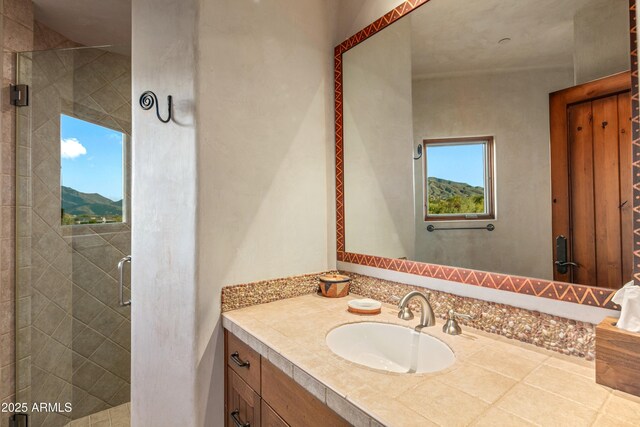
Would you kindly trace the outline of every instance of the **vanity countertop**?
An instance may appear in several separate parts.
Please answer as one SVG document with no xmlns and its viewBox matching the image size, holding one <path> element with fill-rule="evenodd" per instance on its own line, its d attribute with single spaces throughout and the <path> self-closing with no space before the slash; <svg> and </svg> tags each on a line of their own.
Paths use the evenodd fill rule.
<svg viewBox="0 0 640 427">
<path fill-rule="evenodd" d="M 397 374 L 374 370 L 350 362 L 334 354 L 325 343 L 325 335 L 340 324 L 369 321 L 415 326 L 419 316 L 409 322 L 397 319 L 397 308 L 384 304 L 381 315 L 365 316 L 352 314 L 347 311 L 347 301 L 358 297 L 354 295 L 337 299 L 324 298 L 317 295 L 306 295 L 223 313 L 224 326 L 258 351 L 309 391 L 354 425 L 423 426 L 501 425 L 624 426 L 640 425 L 640 398 L 596 384 L 594 363 L 566 356 L 463 326 L 463 334 L 458 336 L 445 335 L 441 330 L 442 322 L 422 331 L 447 343 L 456 355 L 456 362 L 446 370 L 430 374 Z"/>
</svg>

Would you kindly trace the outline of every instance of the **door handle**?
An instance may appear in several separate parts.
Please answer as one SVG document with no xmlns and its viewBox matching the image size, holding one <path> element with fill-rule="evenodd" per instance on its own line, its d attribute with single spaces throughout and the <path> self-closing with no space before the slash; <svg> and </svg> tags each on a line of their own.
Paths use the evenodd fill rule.
<svg viewBox="0 0 640 427">
<path fill-rule="evenodd" d="M 131 263 L 131 256 L 129 255 L 121 259 L 118 264 L 117 269 L 118 267 L 119 279 L 119 302 L 120 306 L 127 306 L 131 305 L 131 300 L 124 301 L 124 265 L 127 263 Z"/>
<path fill-rule="evenodd" d="M 556 260 L 554 263 L 556 267 L 556 271 L 560 274 L 565 274 L 569 271 L 568 267 L 579 267 L 578 263 L 572 262 L 567 260 L 567 238 L 563 235 L 558 235 L 556 238 Z"/>
<path fill-rule="evenodd" d="M 562 267 L 567 266 L 578 267 L 578 264 L 574 262 L 567 261 L 561 262 L 563 261 L 555 261 L 555 265 Z"/>
</svg>

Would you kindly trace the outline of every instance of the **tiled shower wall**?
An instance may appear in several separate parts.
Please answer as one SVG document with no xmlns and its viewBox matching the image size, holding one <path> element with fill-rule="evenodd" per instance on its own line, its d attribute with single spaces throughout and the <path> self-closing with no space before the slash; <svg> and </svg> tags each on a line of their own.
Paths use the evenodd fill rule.
<svg viewBox="0 0 640 427">
<path fill-rule="evenodd" d="M 21 81 L 29 81 L 31 89 L 30 107 L 18 109 L 18 246 L 18 401 L 73 403 L 73 414 L 32 414 L 32 425 L 59 426 L 69 421 L 128 401 L 130 376 L 130 309 L 118 307 L 117 282 L 117 262 L 130 251 L 130 229 L 127 223 L 78 226 L 62 226 L 60 219 L 60 115 L 65 114 L 130 134 L 130 62 L 128 57 L 98 49 L 76 49 L 72 50 L 47 50 L 22 56 L 19 62 Z M 131 197 L 125 191 L 125 210 Z"/>
<path fill-rule="evenodd" d="M 15 222 L 16 188 L 16 157 L 19 165 L 18 189 L 25 197 L 18 218 L 26 219 L 20 226 L 21 240 L 19 256 L 23 270 L 17 275 L 20 303 L 18 322 L 23 326 L 33 324 L 26 334 L 20 334 L 18 352 L 20 356 L 18 386 L 22 393 L 40 401 L 47 393 L 75 402 L 73 418 L 128 400 L 130 323 L 128 311 L 117 309 L 114 266 L 118 258 L 128 252 L 130 235 L 128 225 L 112 225 L 56 230 L 54 216 L 59 221 L 59 194 L 53 190 L 59 187 L 59 170 L 56 178 L 54 162 L 47 164 L 43 155 L 51 155 L 59 166 L 59 129 L 48 124 L 51 112 L 34 104 L 34 117 L 39 125 L 32 135 L 24 134 L 19 146 L 20 153 L 16 156 L 16 110 L 9 105 L 9 85 L 16 82 L 16 52 L 76 47 L 76 43 L 34 21 L 31 0 L 0 0 L 0 30 L 3 46 L 2 65 L 0 168 L 0 398 L 3 402 L 16 400 L 15 270 L 16 260 Z M 59 102 L 59 108 L 69 114 L 130 133 L 130 71 L 128 58 L 105 53 L 82 59 L 87 71 L 79 73 L 75 83 L 58 85 L 69 102 Z M 48 53 L 44 53 L 40 61 L 49 75 L 67 72 L 76 65 L 49 56 L 50 63 L 45 64 Z M 31 143 L 42 141 L 45 151 L 30 153 Z M 52 415 L 45 425 L 61 424 L 66 418 Z M 34 350 L 40 345 L 50 345 L 44 353 L 31 354 L 32 342 Z M 47 81 L 37 80 L 31 89 L 46 89 Z M 32 183 L 26 175 L 31 167 L 39 173 Z M 7 414 L 0 414 L 0 427 L 7 426 Z M 37 212 L 35 222 L 29 212 L 32 206 Z M 28 117 L 27 109 L 20 111 L 22 121 Z M 48 203 L 57 205 L 57 212 L 46 208 Z M 43 418 L 31 420 L 42 426 Z M 29 231 L 36 231 L 35 238 L 28 237 Z M 53 293 L 57 286 L 63 291 Z M 31 201 L 40 202 L 35 207 Z"/>
</svg>

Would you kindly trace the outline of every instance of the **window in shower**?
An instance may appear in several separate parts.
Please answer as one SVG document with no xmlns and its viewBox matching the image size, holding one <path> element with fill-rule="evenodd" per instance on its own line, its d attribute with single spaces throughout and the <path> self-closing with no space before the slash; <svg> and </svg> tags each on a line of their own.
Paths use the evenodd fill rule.
<svg viewBox="0 0 640 427">
<path fill-rule="evenodd" d="M 114 223 L 123 222 L 124 186 L 123 173 L 124 167 L 124 145 L 126 141 L 124 133 L 83 120 L 62 114 L 60 118 L 61 191 L 61 220 L 63 225 Z"/>
</svg>

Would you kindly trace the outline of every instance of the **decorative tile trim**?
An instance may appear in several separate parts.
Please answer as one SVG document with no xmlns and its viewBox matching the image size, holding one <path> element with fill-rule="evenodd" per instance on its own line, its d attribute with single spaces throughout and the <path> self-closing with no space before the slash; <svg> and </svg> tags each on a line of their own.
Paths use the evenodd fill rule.
<svg viewBox="0 0 640 427">
<path fill-rule="evenodd" d="M 453 309 L 461 313 L 471 314 L 474 319 L 470 321 L 460 320 L 462 324 L 490 333 L 496 334 L 564 354 L 593 360 L 595 355 L 595 325 L 502 304 L 459 296 L 439 291 L 430 291 L 431 295 L 430 300 L 436 315 L 441 318 L 445 318 L 447 311 Z M 318 276 L 323 273 L 319 273 L 225 287 L 222 291 L 222 312 L 318 292 Z M 424 292 L 426 288 L 371 277 L 354 273 L 342 271 L 338 273 L 347 275 L 352 278 L 350 289 L 352 293 L 391 304 L 397 304 L 395 297 L 400 297 L 413 289 Z M 258 346 L 254 348 L 270 360 L 271 356 Z M 415 311 L 419 311 L 418 303 L 413 301 Z"/>
<path fill-rule="evenodd" d="M 615 291 L 610 289 L 530 278 L 403 260 L 351 253 L 345 251 L 344 181 L 343 120 L 343 103 L 342 54 L 402 17 L 428 2 L 430 0 L 411 0 L 403 3 L 385 15 L 335 47 L 334 71 L 335 104 L 336 200 L 336 218 L 337 260 L 356 264 L 376 267 L 428 277 L 440 278 L 466 284 L 525 294 L 562 301 L 616 310 L 621 308 L 610 301 Z M 636 0 L 629 0 L 630 8 L 630 43 L 632 70 L 632 111 L 633 155 L 634 189 L 634 223 L 638 225 L 634 230 L 634 276 L 636 284 L 640 284 L 640 104 L 639 93 L 636 9 Z"/>
<path fill-rule="evenodd" d="M 546 298 L 561 301 L 582 304 L 616 310 L 621 308 L 610 300 L 615 292 L 610 289 L 543 280 L 517 276 L 486 272 L 475 270 L 424 263 L 414 261 L 386 258 L 343 252 L 340 261 L 379 268 L 452 281 L 477 286 Z"/>
</svg>

